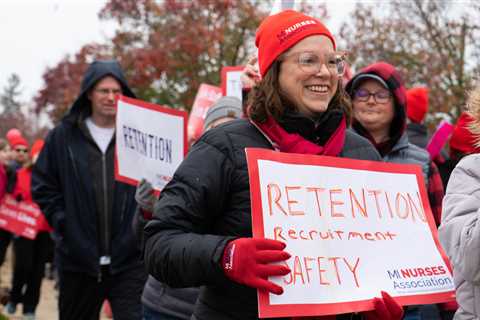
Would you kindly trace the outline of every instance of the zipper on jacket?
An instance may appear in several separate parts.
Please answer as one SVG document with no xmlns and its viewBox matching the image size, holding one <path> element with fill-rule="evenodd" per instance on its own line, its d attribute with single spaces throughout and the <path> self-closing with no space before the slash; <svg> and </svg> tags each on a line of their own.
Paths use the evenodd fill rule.
<svg viewBox="0 0 480 320">
<path fill-rule="evenodd" d="M 104 217 L 105 221 L 104 232 L 104 239 L 106 248 L 105 248 L 107 252 L 104 253 L 110 256 L 110 248 L 109 241 L 110 237 L 109 235 L 110 227 L 109 229 L 108 208 L 108 194 L 106 164 L 106 159 L 105 154 L 102 154 L 102 167 L 103 185 L 104 193 L 103 191 L 104 203 Z"/>
</svg>

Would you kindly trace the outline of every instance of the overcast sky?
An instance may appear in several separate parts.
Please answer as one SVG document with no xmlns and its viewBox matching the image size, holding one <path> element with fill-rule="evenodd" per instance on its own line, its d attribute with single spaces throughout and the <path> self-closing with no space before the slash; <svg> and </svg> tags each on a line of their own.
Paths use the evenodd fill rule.
<svg viewBox="0 0 480 320">
<path fill-rule="evenodd" d="M 67 54 L 74 54 L 85 44 L 92 42 L 103 42 L 114 33 L 115 24 L 102 22 L 98 18 L 98 13 L 107 0 L 0 0 L 0 58 L 0 90 L 5 86 L 8 78 L 13 73 L 17 73 L 22 80 L 23 99 L 29 101 L 42 86 L 43 82 L 41 77 L 47 66 L 52 67 L 57 63 Z M 348 12 L 353 6 L 353 0 L 329 1 L 329 11 L 331 18 L 328 25 L 334 33 Z"/>
</svg>

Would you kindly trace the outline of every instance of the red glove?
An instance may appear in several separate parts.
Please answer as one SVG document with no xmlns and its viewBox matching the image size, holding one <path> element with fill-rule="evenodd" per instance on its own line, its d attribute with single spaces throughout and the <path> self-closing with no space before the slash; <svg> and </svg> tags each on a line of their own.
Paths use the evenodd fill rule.
<svg viewBox="0 0 480 320">
<path fill-rule="evenodd" d="M 404 314 L 403 309 L 387 292 L 381 291 L 382 298 L 374 298 L 374 304 L 375 310 L 371 311 L 365 312 L 365 316 L 366 320 L 401 320 Z"/>
<path fill-rule="evenodd" d="M 239 238 L 228 243 L 224 251 L 222 261 L 222 267 L 227 277 L 236 282 L 247 286 L 274 293 L 278 295 L 283 293 L 283 288 L 267 280 L 268 276 L 280 276 L 285 275 L 291 272 L 289 268 L 283 265 L 274 265 L 269 263 L 283 261 L 290 258 L 290 254 L 282 250 L 287 246 L 279 241 L 267 239 L 243 238 Z"/>
</svg>

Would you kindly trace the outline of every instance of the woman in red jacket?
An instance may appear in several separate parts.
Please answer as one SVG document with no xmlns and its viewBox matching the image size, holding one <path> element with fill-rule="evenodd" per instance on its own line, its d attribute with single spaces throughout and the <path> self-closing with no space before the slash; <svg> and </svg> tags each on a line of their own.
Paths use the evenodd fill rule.
<svg viewBox="0 0 480 320">
<path fill-rule="evenodd" d="M 40 229 L 35 239 L 31 240 L 20 236 L 14 236 L 13 247 L 13 251 L 15 256 L 12 283 L 12 287 L 10 293 L 10 300 L 6 307 L 6 312 L 13 315 L 16 311 L 16 306 L 19 302 L 23 304 L 23 315 L 25 320 L 31 320 L 35 319 L 35 311 L 39 301 L 41 285 L 44 273 L 45 263 L 47 258 L 50 240 L 49 228 L 46 222 Z M 32 198 L 30 189 L 32 168 L 35 161 L 43 146 L 43 140 L 37 140 L 33 145 L 30 153 L 31 161 L 17 171 L 15 186 L 13 192 L 13 196 L 19 201 L 32 202 Z"/>
</svg>

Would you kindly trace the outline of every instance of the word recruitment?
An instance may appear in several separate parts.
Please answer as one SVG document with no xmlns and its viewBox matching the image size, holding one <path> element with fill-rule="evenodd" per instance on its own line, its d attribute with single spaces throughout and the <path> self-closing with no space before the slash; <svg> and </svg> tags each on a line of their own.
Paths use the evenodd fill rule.
<svg viewBox="0 0 480 320">
<path fill-rule="evenodd" d="M 359 189 L 361 190 L 350 188 L 326 188 L 319 186 L 312 186 L 308 187 L 300 186 L 281 186 L 276 183 L 270 183 L 266 185 L 266 190 L 268 205 L 268 214 L 271 216 L 275 215 L 296 216 L 304 216 L 313 214 L 321 217 L 337 219 L 366 219 L 374 217 L 378 219 L 410 219 L 414 222 L 426 223 L 426 217 L 419 192 L 412 194 L 408 192 L 396 192 L 364 188 Z"/>
<path fill-rule="evenodd" d="M 172 163 L 172 140 L 151 134 L 147 133 L 135 128 L 124 125 L 122 127 L 122 135 L 124 139 L 124 143 L 126 147 L 135 151 L 146 157 L 157 160 L 167 163 Z"/>
</svg>

